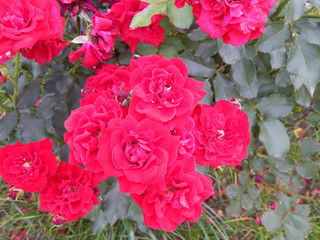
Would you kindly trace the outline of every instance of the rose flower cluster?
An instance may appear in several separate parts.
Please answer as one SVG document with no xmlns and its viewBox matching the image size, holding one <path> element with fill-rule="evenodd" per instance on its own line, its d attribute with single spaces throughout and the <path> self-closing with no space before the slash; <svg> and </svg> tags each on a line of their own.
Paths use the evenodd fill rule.
<svg viewBox="0 0 320 240">
<path fill-rule="evenodd" d="M 69 54 L 69 58 L 71 62 L 77 61 L 80 57 L 84 55 L 83 66 L 89 68 L 97 66 L 99 62 L 110 58 L 115 44 L 114 40 L 121 36 L 121 41 L 122 41 L 130 45 L 131 51 L 133 54 L 139 42 L 145 42 L 157 46 L 164 40 L 164 34 L 165 30 L 159 25 L 160 21 L 164 16 L 158 15 L 153 15 L 151 24 L 149 26 L 130 29 L 130 25 L 134 15 L 140 12 L 148 6 L 148 4 L 139 0 L 121 0 L 111 6 L 111 9 L 103 14 L 99 12 L 96 12 L 91 19 L 92 23 L 87 29 L 86 36 L 87 34 L 87 39 L 79 50 L 74 51 Z"/>
<path fill-rule="evenodd" d="M 0 0 L 0 64 L 1 64 L 10 59 L 18 52 L 28 59 L 35 59 L 36 62 L 42 65 L 46 62 L 50 62 L 52 58 L 59 54 L 62 49 L 67 45 L 67 42 L 62 40 L 64 28 L 65 20 L 64 18 L 60 16 L 60 7 L 56 0 L 45 0 L 41 1 L 29 0 Z"/>
<path fill-rule="evenodd" d="M 71 165 L 65 162 L 61 162 L 57 167 L 57 162 L 56 155 L 51 153 L 53 145 L 49 139 L 45 139 L 38 142 L 32 142 L 25 145 L 19 142 L 14 145 L 8 145 L 0 149 L 0 174 L 6 182 L 10 185 L 9 192 L 9 197 L 15 199 L 20 190 L 32 193 L 40 191 L 40 205 L 39 210 L 47 211 L 51 212 L 55 225 L 60 225 L 66 221 L 73 221 L 77 220 L 79 216 L 85 217 L 88 212 L 92 210 L 94 205 L 99 203 L 97 197 L 99 193 L 97 186 L 99 180 L 95 177 L 93 172 L 88 171 L 76 165 Z"/>
<path fill-rule="evenodd" d="M 180 59 L 174 58 L 169 60 L 159 55 L 142 57 L 134 57 L 128 67 L 111 64 L 104 65 L 95 76 L 89 77 L 82 92 L 81 107 L 71 112 L 70 118 L 65 121 L 66 134 L 65 140 L 71 148 L 70 157 L 70 163 L 82 165 L 89 171 L 93 172 L 101 181 L 112 176 L 118 178 L 120 190 L 125 193 L 129 193 L 132 198 L 142 209 L 146 226 L 171 232 L 184 221 L 196 222 L 202 212 L 202 202 L 212 194 L 212 180 L 196 171 L 195 163 L 205 166 L 238 165 L 247 154 L 246 149 L 250 141 L 249 125 L 247 115 L 234 103 L 222 100 L 216 103 L 214 107 L 198 103 L 206 93 L 202 89 L 204 84 L 188 76 L 188 71 L 185 64 Z"/>
<path fill-rule="evenodd" d="M 233 45 L 234 46 L 239 46 L 244 45 L 247 41 L 259 38 L 265 30 L 263 26 L 267 21 L 267 17 L 271 9 L 276 2 L 276 0 L 198 0 L 200 1 L 192 0 L 175 0 L 175 5 L 179 8 L 183 7 L 187 3 L 193 7 L 193 13 L 196 18 L 196 22 L 204 32 L 205 32 L 212 38 L 218 38 L 222 37 L 224 43 Z"/>
</svg>

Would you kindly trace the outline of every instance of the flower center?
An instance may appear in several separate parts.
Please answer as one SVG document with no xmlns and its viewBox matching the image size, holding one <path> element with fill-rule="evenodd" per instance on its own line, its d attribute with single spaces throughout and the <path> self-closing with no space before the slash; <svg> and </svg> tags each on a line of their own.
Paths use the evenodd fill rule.
<svg viewBox="0 0 320 240">
<path fill-rule="evenodd" d="M 75 197 L 77 193 L 77 190 L 75 185 L 67 185 L 67 186 L 63 188 L 61 192 L 62 192 L 62 196 L 67 199 L 71 199 Z"/>
</svg>

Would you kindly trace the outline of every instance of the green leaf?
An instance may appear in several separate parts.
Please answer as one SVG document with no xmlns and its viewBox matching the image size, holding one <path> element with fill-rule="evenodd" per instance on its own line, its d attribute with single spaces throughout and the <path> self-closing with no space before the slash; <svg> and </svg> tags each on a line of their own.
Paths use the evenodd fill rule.
<svg viewBox="0 0 320 240">
<path fill-rule="evenodd" d="M 160 14 L 165 15 L 167 10 L 166 3 L 162 3 L 158 4 L 154 3 L 151 3 L 144 9 L 140 12 L 138 13 L 134 16 L 130 25 L 130 28 L 133 29 L 138 27 L 142 27 L 150 25 L 152 21 L 151 19 L 153 15 Z"/>
<path fill-rule="evenodd" d="M 261 218 L 261 221 L 265 228 L 270 232 L 275 232 L 279 231 L 282 227 L 282 218 L 279 214 L 272 210 L 268 212 L 266 212 L 264 213 Z"/>
<path fill-rule="evenodd" d="M 242 186 L 246 186 L 250 183 L 250 179 L 248 175 L 242 172 L 239 174 L 239 182 L 240 182 Z"/>
<path fill-rule="evenodd" d="M 300 151 L 301 154 L 303 158 L 310 158 L 314 156 L 316 154 L 320 152 L 320 149 L 317 141 L 313 141 L 310 139 L 305 139 L 299 143 Z"/>
<path fill-rule="evenodd" d="M 15 127 L 17 123 L 18 115 L 16 111 L 14 111 L 7 114 L 3 117 L 0 120 L 0 141 L 2 141 L 6 139 L 7 137 Z"/>
<path fill-rule="evenodd" d="M 193 41 L 199 41 L 204 39 L 207 38 L 208 34 L 207 34 L 200 28 L 195 29 L 191 30 L 191 31 L 188 35 L 189 38 Z"/>
<path fill-rule="evenodd" d="M 207 93 L 200 102 L 200 104 L 204 104 L 211 105 L 213 101 L 213 91 L 211 85 L 209 81 L 206 81 L 204 86 L 202 90 L 207 92 Z"/>
<path fill-rule="evenodd" d="M 276 157 L 280 157 L 286 154 L 288 151 L 290 147 L 290 143 L 286 129 L 280 121 L 275 119 L 267 119 L 263 121 L 260 121 L 258 124 L 260 128 L 260 132 L 259 137 L 261 141 L 265 144 L 267 150 L 270 155 Z"/>
<path fill-rule="evenodd" d="M 240 201 L 236 200 L 232 200 L 227 208 L 227 213 L 232 216 L 235 217 L 239 217 L 240 213 L 242 212 L 240 204 Z"/>
<path fill-rule="evenodd" d="M 288 59 L 287 68 L 288 72 L 291 73 L 291 79 L 294 86 L 298 89 L 304 84 L 310 92 L 310 95 L 313 95 L 317 84 L 320 80 L 320 69 L 318 63 L 318 59 L 320 59 L 320 46 L 307 43 L 306 41 L 299 36 L 295 36 L 295 45 L 291 49 Z"/>
<path fill-rule="evenodd" d="M 285 14 L 285 24 L 291 23 L 299 19 L 303 14 L 305 10 L 305 1 L 297 0 L 289 0 L 288 4 L 286 5 L 288 6 Z"/>
<path fill-rule="evenodd" d="M 53 96 L 45 95 L 47 96 L 43 97 L 41 102 L 36 109 L 37 112 L 39 116 L 43 119 L 45 119 L 52 118 L 55 113 L 55 111 L 54 111 L 57 104 L 55 100 L 55 97 Z"/>
<path fill-rule="evenodd" d="M 261 172 L 262 171 L 266 168 L 267 162 L 265 159 L 261 158 L 255 158 L 253 162 L 253 165 L 254 169 Z"/>
<path fill-rule="evenodd" d="M 314 112 L 310 114 L 308 118 L 308 120 L 311 124 L 316 125 L 320 124 L 320 113 L 316 113 Z"/>
<path fill-rule="evenodd" d="M 157 53 L 158 51 L 158 47 L 155 46 L 144 42 L 140 42 L 142 43 L 139 43 L 136 49 L 137 52 L 143 56 L 152 55 Z"/>
<path fill-rule="evenodd" d="M 273 94 L 275 95 L 270 95 L 270 96 L 259 99 L 256 105 L 257 109 L 264 115 L 276 118 L 283 117 L 284 117 L 290 114 L 293 108 L 293 104 L 289 101 L 287 97 L 279 95 L 280 94 Z"/>
<path fill-rule="evenodd" d="M 245 52 L 245 48 L 243 46 L 239 46 L 237 47 L 227 44 L 223 43 L 222 39 L 220 37 L 218 40 L 218 45 L 219 53 L 225 63 L 229 64 L 233 64 L 238 60 L 239 60 L 243 57 Z"/>
<path fill-rule="evenodd" d="M 241 96 L 245 98 L 253 98 L 257 97 L 259 88 L 259 82 L 257 78 L 256 78 L 251 85 L 243 85 L 236 82 L 235 83 L 237 87 L 237 89 L 240 95 Z"/>
<path fill-rule="evenodd" d="M 287 173 L 294 169 L 294 164 L 293 160 L 286 158 L 281 158 L 276 161 L 276 166 L 278 170 L 284 173 Z"/>
<path fill-rule="evenodd" d="M 35 80 L 28 83 L 19 94 L 19 96 L 17 99 L 17 108 L 21 109 L 26 108 L 30 106 L 34 105 L 39 98 L 40 94 L 40 79 L 36 80 Z"/>
<path fill-rule="evenodd" d="M 277 69 L 281 68 L 284 64 L 286 59 L 286 48 L 282 47 L 282 48 L 275 50 L 270 53 L 270 61 L 273 69 Z"/>
<path fill-rule="evenodd" d="M 214 71 L 215 70 L 205 65 L 201 59 L 193 55 L 192 51 L 187 51 L 180 55 L 180 59 L 185 63 L 188 69 L 190 75 L 197 77 L 202 77 L 206 78 L 210 76 Z M 215 66 L 213 65 L 212 67 L 214 68 Z"/>
<path fill-rule="evenodd" d="M 311 105 L 312 97 L 311 97 L 309 92 L 305 85 L 302 85 L 299 89 L 295 91 L 295 99 L 297 104 L 308 107 Z"/>
<path fill-rule="evenodd" d="M 232 184 L 230 185 L 228 185 L 225 190 L 226 190 L 226 193 L 228 197 L 232 199 L 236 198 L 241 195 L 243 190 L 241 186 L 240 185 Z"/>
<path fill-rule="evenodd" d="M 248 191 L 249 195 L 253 198 L 258 198 L 259 196 L 259 191 L 254 187 L 249 187 L 247 191 Z"/>
<path fill-rule="evenodd" d="M 271 240 L 286 240 L 286 238 L 282 235 L 278 235 L 280 236 L 277 236 Z"/>
<path fill-rule="evenodd" d="M 285 232 L 287 240 L 303 240 L 305 237 L 305 233 L 301 230 L 294 226 L 293 223 L 287 223 L 283 226 L 285 227 Z"/>
<path fill-rule="evenodd" d="M 320 38 L 318 37 L 320 34 L 320 24 L 317 19 L 303 18 L 293 24 L 294 27 L 296 31 L 300 33 L 302 38 L 304 39 L 308 42 L 312 44 L 320 45 Z"/>
<path fill-rule="evenodd" d="M 246 194 L 245 194 L 241 196 L 241 207 L 245 209 L 245 210 L 249 210 L 253 207 L 254 201 L 250 195 Z"/>
<path fill-rule="evenodd" d="M 302 177 L 298 175 L 294 175 L 292 178 L 292 181 L 293 185 L 299 188 L 305 187 L 305 180 L 304 182 Z"/>
<path fill-rule="evenodd" d="M 284 46 L 285 46 L 285 43 L 289 38 L 291 34 L 290 33 L 289 26 L 285 26 L 282 22 L 274 22 L 265 26 L 266 31 L 262 36 L 256 46 L 259 51 L 267 53 L 270 53 L 275 50 L 279 49 Z"/>
<path fill-rule="evenodd" d="M 185 29 L 189 28 L 192 22 L 193 22 L 193 18 L 192 7 L 186 3 L 185 2 L 185 6 L 182 8 L 178 8 L 174 5 L 174 1 L 169 1 L 167 4 L 167 15 L 169 18 L 169 19 L 173 24 L 175 26 L 179 28 Z"/>
<path fill-rule="evenodd" d="M 305 161 L 300 165 L 296 167 L 296 170 L 298 174 L 304 178 L 310 179 L 311 178 L 315 176 L 318 172 L 318 168 L 317 164 L 313 161 Z"/>
<path fill-rule="evenodd" d="M 116 221 L 125 217 L 126 216 L 128 211 L 130 198 L 129 194 L 126 194 L 119 191 L 119 185 L 118 180 L 107 192 L 103 197 L 102 210 L 103 208 L 103 214 L 110 224 L 111 225 L 115 224 Z"/>
<path fill-rule="evenodd" d="M 276 75 L 276 85 L 283 87 L 286 87 L 290 85 L 291 84 L 290 79 L 290 75 L 286 69 L 280 69 L 280 70 Z"/>
<path fill-rule="evenodd" d="M 160 54 L 164 57 L 168 59 L 175 58 L 176 58 L 180 55 L 179 54 L 175 48 L 174 46 L 168 45 L 162 45 L 159 51 L 159 55 Z"/>
<path fill-rule="evenodd" d="M 243 58 L 237 61 L 235 62 L 237 63 L 232 64 L 232 75 L 234 80 L 238 83 L 245 86 L 250 86 L 255 79 L 256 77 L 256 69 L 255 65 L 253 61 L 246 57 L 243 57 Z"/>
<path fill-rule="evenodd" d="M 19 128 L 20 134 L 23 140 L 28 143 L 29 142 L 34 142 L 39 141 L 45 138 L 47 138 L 47 135 L 44 124 L 44 121 L 35 117 L 28 113 L 24 112 L 20 112 Z"/>
<path fill-rule="evenodd" d="M 310 209 L 309 205 L 305 204 L 299 204 L 301 205 L 296 205 L 295 207 L 295 211 L 293 211 L 297 214 L 299 214 L 307 217 L 307 215 L 308 217 L 310 213 Z"/>
<path fill-rule="evenodd" d="M 215 93 L 215 100 L 218 101 L 222 99 L 224 100 L 228 100 L 228 102 L 231 98 L 232 97 L 236 97 L 239 95 L 236 91 L 236 90 L 235 86 L 233 82 L 229 80 L 227 76 L 223 74 L 218 73 L 214 79 L 213 81 Z"/>
<path fill-rule="evenodd" d="M 195 56 L 200 57 L 203 59 L 211 62 L 211 57 L 217 53 L 218 52 L 218 48 L 216 39 L 207 39 L 209 40 L 202 41 L 196 49 L 195 54 Z"/>
</svg>

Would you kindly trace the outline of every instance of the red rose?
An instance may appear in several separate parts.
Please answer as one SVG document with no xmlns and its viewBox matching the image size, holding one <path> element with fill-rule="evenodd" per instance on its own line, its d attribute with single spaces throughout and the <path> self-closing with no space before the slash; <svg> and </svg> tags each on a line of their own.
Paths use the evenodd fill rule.
<svg viewBox="0 0 320 240">
<path fill-rule="evenodd" d="M 7 183 L 25 191 L 30 192 L 37 192 L 44 188 L 47 180 L 47 176 L 54 174 L 57 167 L 57 163 L 56 156 L 51 153 L 53 145 L 49 139 L 45 139 L 38 142 L 34 142 L 26 144 L 25 145 L 19 142 L 14 145 L 8 145 L 0 149 L 0 174 Z"/>
<path fill-rule="evenodd" d="M 184 127 L 185 128 L 179 128 L 177 127 L 171 130 L 171 134 L 174 135 L 178 136 L 180 141 L 179 142 L 178 152 L 177 159 L 179 160 L 184 158 L 188 158 L 192 157 L 192 155 L 195 149 L 195 139 L 193 134 L 192 131 L 194 127 L 194 122 L 192 118 L 190 117 L 187 121 Z"/>
<path fill-rule="evenodd" d="M 134 201 L 142 208 L 145 224 L 154 229 L 162 229 L 166 231 L 174 231 L 178 225 L 185 221 L 196 222 L 202 213 L 202 202 L 212 195 L 212 180 L 198 172 L 194 171 L 195 167 L 192 157 L 188 162 L 178 162 L 169 168 L 166 177 L 166 188 L 162 191 L 154 191 L 148 188 L 142 195 L 134 194 L 130 194 Z"/>
<path fill-rule="evenodd" d="M 82 63 L 84 67 L 88 68 L 97 66 L 100 61 L 106 60 L 110 58 L 115 44 L 114 39 L 119 37 L 120 35 L 118 28 L 114 26 L 113 22 L 108 17 L 109 13 L 107 12 L 102 15 L 101 12 L 98 12 L 92 16 L 92 25 L 89 26 L 87 31 L 88 39 L 82 46 L 80 50 L 74 51 L 69 54 L 69 58 L 70 62 L 74 62 L 78 60 L 82 55 L 85 55 Z"/>
<path fill-rule="evenodd" d="M 97 12 L 98 12 L 98 8 L 90 1 L 92 0 L 58 0 L 61 4 L 61 13 L 62 17 L 64 15 L 66 11 L 69 11 L 71 16 L 74 16 L 81 13 L 82 9 L 83 10 L 87 13 L 88 12 L 92 12 L 93 14 Z"/>
<path fill-rule="evenodd" d="M 113 4 L 111 8 L 110 17 L 113 18 L 115 23 L 119 28 L 122 35 L 120 40 L 130 45 L 131 51 L 133 54 L 139 42 L 145 42 L 155 46 L 157 46 L 164 41 L 164 34 L 165 30 L 159 25 L 160 21 L 164 16 L 159 15 L 154 15 L 152 18 L 152 22 L 149 26 L 132 29 L 130 27 L 131 22 L 135 14 L 139 13 L 148 6 L 148 3 L 143 2 L 139 0 L 123 0 L 118 3 Z"/>
<path fill-rule="evenodd" d="M 130 76 L 130 68 L 125 66 L 118 67 L 117 65 L 113 64 L 108 64 L 99 70 L 98 74 L 90 77 L 86 80 L 85 91 L 87 91 L 87 94 L 83 94 L 85 99 L 85 96 L 93 92 L 98 93 L 104 92 L 111 97 L 112 95 L 114 100 L 118 94 L 120 89 L 126 92 L 130 92 L 132 89 L 129 82 Z M 80 100 L 81 104 L 82 104 L 83 100 Z"/>
<path fill-rule="evenodd" d="M 123 116 L 119 103 L 114 100 L 107 99 L 100 95 L 93 103 L 79 108 L 71 112 L 70 117 L 65 122 L 65 127 L 67 131 L 64 137 L 65 141 L 71 149 L 69 157 L 69 162 L 72 164 L 77 164 L 84 165 L 89 170 L 97 174 L 101 179 L 105 179 L 102 165 L 97 160 L 97 155 L 99 150 L 98 146 L 102 130 L 108 127 L 108 122 L 114 118 L 122 118 Z"/>
<path fill-rule="evenodd" d="M 276 0 L 247 0 L 243 1 L 229 0 L 200 0 L 200 1 L 192 3 L 197 23 L 203 31 L 207 33 L 212 38 L 219 38 L 221 37 L 226 44 L 230 44 L 234 46 L 239 46 L 245 44 L 248 40 L 252 40 L 260 37 L 261 33 L 265 31 L 263 27 L 267 20 L 267 16 L 269 13 L 269 9 L 275 4 Z"/>
<path fill-rule="evenodd" d="M 164 177 L 167 168 L 168 162 L 176 159 L 178 143 L 178 138 L 171 135 L 170 130 L 161 123 L 149 119 L 145 119 L 139 122 L 129 115 L 123 120 L 114 119 L 109 122 L 109 127 L 102 132 L 101 140 L 99 146 L 98 160 L 103 167 L 107 176 L 113 176 L 118 177 L 120 187 L 120 191 L 140 194 L 144 192 L 147 187 L 151 185 L 156 189 L 160 189 L 164 187 Z"/>
<path fill-rule="evenodd" d="M 31 49 L 22 49 L 21 54 L 25 57 L 29 59 L 35 59 L 35 63 L 36 62 L 42 65 L 46 62 L 50 62 L 53 58 L 59 54 L 61 50 L 65 48 L 68 44 L 68 42 L 66 41 L 61 41 L 62 35 L 61 38 L 52 39 L 40 40 L 35 43 Z"/>
<path fill-rule="evenodd" d="M 250 142 L 249 122 L 246 113 L 234 106 L 229 101 L 221 100 L 212 107 L 208 105 L 198 105 L 195 109 L 193 116 L 195 123 L 195 127 L 193 131 L 196 141 L 196 145 L 194 154 L 197 159 L 197 163 L 203 166 L 209 165 L 213 167 L 224 165 L 230 165 L 232 166 L 239 165 L 242 159 L 246 158 L 247 154 L 247 148 Z"/>
<path fill-rule="evenodd" d="M 64 24 L 64 20 L 60 15 L 60 8 L 56 0 L 45 0 L 41 1 L 27 0 L 0 0 L 0 26 L 1 30 L 0 41 L 0 55 L 4 54 L 9 51 L 18 52 L 24 48 L 31 49 L 37 41 L 42 40 L 55 39 L 57 35 L 63 34 L 63 26 L 61 33 L 61 28 Z"/>
<path fill-rule="evenodd" d="M 93 209 L 94 205 L 99 204 L 97 197 L 99 190 L 97 187 L 98 182 L 93 172 L 87 171 L 76 165 L 71 165 L 65 162 L 61 162 L 57 170 L 56 174 L 48 178 L 48 181 L 45 188 L 41 190 L 39 198 L 40 202 L 39 210 L 51 212 L 52 216 L 59 216 L 59 218 L 68 222 L 75 221 L 80 217 L 86 217 L 88 212 Z"/>
<path fill-rule="evenodd" d="M 141 120 L 146 116 L 158 121 L 168 123 L 171 127 L 172 125 L 183 126 L 188 117 L 192 112 L 195 105 L 202 99 L 205 94 L 202 90 L 204 83 L 188 77 L 188 70 L 183 61 L 177 58 L 172 58 L 169 60 L 159 55 L 152 55 L 150 56 L 141 57 L 136 60 L 131 60 L 131 75 L 130 82 L 133 87 L 133 96 L 129 108 L 129 114 L 133 115 L 136 119 Z"/>
</svg>

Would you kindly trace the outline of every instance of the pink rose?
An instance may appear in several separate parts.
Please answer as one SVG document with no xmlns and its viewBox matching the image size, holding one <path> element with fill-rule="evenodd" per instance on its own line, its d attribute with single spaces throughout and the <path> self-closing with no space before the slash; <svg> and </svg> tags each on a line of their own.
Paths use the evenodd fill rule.
<svg viewBox="0 0 320 240">
<path fill-rule="evenodd" d="M 139 122 L 129 115 L 123 120 L 114 119 L 109 122 L 109 127 L 102 132 L 101 140 L 99 146 L 98 160 L 103 167 L 107 176 L 113 176 L 118 177 L 120 187 L 120 191 L 140 194 L 144 192 L 147 187 L 151 187 L 158 190 L 164 188 L 164 176 L 166 172 L 168 164 L 176 159 L 178 143 L 178 138 L 171 135 L 170 130 L 163 124 L 150 119 L 145 119 Z"/>
<path fill-rule="evenodd" d="M 100 179 L 105 179 L 102 165 L 97 160 L 97 155 L 99 151 L 98 147 L 102 130 L 108 128 L 108 123 L 111 119 L 116 118 L 120 120 L 123 116 L 119 103 L 114 100 L 106 99 L 101 95 L 95 99 L 93 103 L 79 108 L 71 112 L 70 117 L 65 122 L 65 127 L 67 131 L 64 137 L 65 141 L 71 149 L 69 157 L 69 162 L 72 164 L 77 164 L 84 165 L 89 170 L 97 174 Z"/>
<path fill-rule="evenodd" d="M 87 31 L 88 41 L 85 42 L 79 50 L 71 52 L 69 55 L 70 62 L 74 62 L 78 60 L 83 54 L 84 58 L 82 63 L 84 67 L 88 68 L 97 66 L 100 61 L 106 60 L 110 58 L 114 47 L 114 39 L 119 37 L 120 33 L 117 27 L 115 27 L 113 22 L 108 17 L 108 12 L 102 15 L 101 12 L 98 12 L 92 16 L 92 25 L 89 26 Z"/>
<path fill-rule="evenodd" d="M 54 39 L 58 36 L 62 36 L 63 32 L 64 20 L 60 15 L 60 8 L 56 0 L 45 0 L 41 1 L 25 0 L 0 0 L 0 26 L 1 30 L 0 41 L 0 55 L 7 53 L 8 51 L 17 52 L 24 48 L 31 49 L 37 41 L 42 40 Z M 62 33 L 61 30 L 61 25 L 62 27 Z"/>
<path fill-rule="evenodd" d="M 199 0 L 201 1 L 192 3 L 195 17 L 196 15 L 196 21 L 200 28 L 212 38 L 218 38 L 222 37 L 224 43 L 233 45 L 234 46 L 239 46 L 245 44 L 248 40 L 252 40 L 260 37 L 261 33 L 265 32 L 263 25 L 266 23 L 270 8 L 275 4 L 276 0 L 247 0 L 243 1 L 227 0 Z"/>
<path fill-rule="evenodd" d="M 205 94 L 202 90 L 204 83 L 188 77 L 188 70 L 183 61 L 177 58 L 172 58 L 169 60 L 159 55 L 152 55 L 150 56 L 141 57 L 136 60 L 131 60 L 131 75 L 130 82 L 133 87 L 133 96 L 129 108 L 129 114 L 133 115 L 138 120 L 144 119 L 146 116 L 155 120 L 169 124 L 170 128 L 173 126 L 183 126 L 188 117 L 192 112 L 195 105 L 202 99 Z"/>
<path fill-rule="evenodd" d="M 130 194 L 134 201 L 142 208 L 145 224 L 154 229 L 162 229 L 165 231 L 174 231 L 178 225 L 185 221 L 196 222 L 202 213 L 202 202 L 211 196 L 212 190 L 212 180 L 205 176 L 194 170 L 195 168 L 194 160 L 192 158 L 187 162 L 177 162 L 169 168 L 165 178 L 166 188 L 161 191 L 155 191 L 151 189 L 147 189 L 142 195 L 134 194 Z"/>
<path fill-rule="evenodd" d="M 159 25 L 160 21 L 164 16 L 158 15 L 154 15 L 152 18 L 152 22 L 149 26 L 143 27 L 139 27 L 134 29 L 130 29 L 130 25 L 134 15 L 140 12 L 149 5 L 148 4 L 139 0 L 121 0 L 120 2 L 112 5 L 110 15 L 114 20 L 115 23 L 119 28 L 122 35 L 120 40 L 130 45 L 131 51 L 133 54 L 139 42 L 145 42 L 155 46 L 157 46 L 164 41 L 164 34 L 165 30 Z"/>
<path fill-rule="evenodd" d="M 39 196 L 40 203 L 39 210 L 44 211 L 49 211 L 56 221 L 56 217 L 61 220 L 60 223 L 67 221 L 67 222 L 76 221 L 80 217 L 86 217 L 88 212 L 93 209 L 94 205 L 99 204 L 97 197 L 99 194 L 99 190 L 96 185 L 100 182 L 95 177 L 94 173 L 87 171 L 76 165 L 71 165 L 65 162 L 61 162 L 57 170 L 56 174 L 48 178 L 48 181 L 45 188 L 40 191 L 40 198 Z"/>
<path fill-rule="evenodd" d="M 224 165 L 223 166 L 229 165 L 234 166 L 239 165 L 242 159 L 246 158 L 247 154 L 247 148 L 250 142 L 249 124 L 247 115 L 228 101 L 220 100 L 212 108 L 211 106 L 202 104 L 198 105 L 194 111 L 193 116 L 195 123 L 195 127 L 193 131 L 196 142 L 194 155 L 197 159 L 197 163 L 203 166 L 209 165 L 213 167 Z"/>
<path fill-rule="evenodd" d="M 57 164 L 56 155 L 51 154 L 53 144 L 49 139 L 45 139 L 38 142 L 34 142 L 26 144 L 25 145 L 19 142 L 14 145 L 8 145 L 0 149 L 0 174 L 7 183 L 25 191 L 30 192 L 36 192 L 41 190 L 44 188 L 47 181 L 47 177 L 54 174 L 57 168 Z"/>
</svg>

